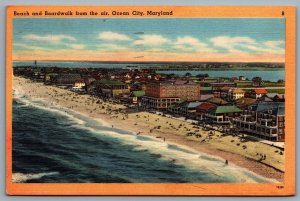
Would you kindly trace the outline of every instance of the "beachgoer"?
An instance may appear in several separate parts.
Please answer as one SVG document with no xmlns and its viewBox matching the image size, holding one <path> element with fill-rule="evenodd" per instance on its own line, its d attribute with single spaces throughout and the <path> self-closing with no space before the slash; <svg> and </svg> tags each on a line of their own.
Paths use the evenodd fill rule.
<svg viewBox="0 0 300 201">
<path fill-rule="evenodd" d="M 225 160 L 225 165 L 228 165 L 228 160 Z"/>
</svg>

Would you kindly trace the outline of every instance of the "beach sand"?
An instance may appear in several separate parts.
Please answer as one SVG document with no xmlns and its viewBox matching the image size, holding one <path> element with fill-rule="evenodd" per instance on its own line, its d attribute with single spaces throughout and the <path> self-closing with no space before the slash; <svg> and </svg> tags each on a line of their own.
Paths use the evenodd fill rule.
<svg viewBox="0 0 300 201">
<path fill-rule="evenodd" d="M 243 167 L 264 177 L 283 181 L 284 177 L 284 153 L 280 155 L 280 150 L 275 147 L 248 139 L 244 140 L 237 136 L 225 135 L 218 131 L 213 131 L 211 135 L 209 131 L 205 131 L 202 127 L 194 125 L 183 120 L 163 116 L 146 112 L 140 112 L 126 113 L 123 105 L 105 102 L 103 100 L 86 95 L 79 95 L 73 92 L 53 86 L 45 85 L 41 83 L 32 82 L 31 80 L 20 77 L 13 77 L 13 89 L 21 92 L 30 98 L 35 99 L 39 98 L 45 100 L 50 104 L 56 106 L 70 109 L 96 119 L 106 122 L 107 126 L 118 128 L 135 132 L 141 135 L 147 135 L 155 137 L 165 141 L 187 146 L 195 150 L 220 157 L 238 166 Z M 190 132 L 200 134 L 202 137 L 190 136 L 186 135 Z M 261 155 L 266 155 L 266 159 L 261 160 Z"/>
</svg>

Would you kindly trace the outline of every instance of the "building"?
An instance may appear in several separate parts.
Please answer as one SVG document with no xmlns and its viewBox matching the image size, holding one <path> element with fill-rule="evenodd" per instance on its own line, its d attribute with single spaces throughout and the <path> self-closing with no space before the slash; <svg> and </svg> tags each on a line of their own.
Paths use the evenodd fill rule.
<svg viewBox="0 0 300 201">
<path fill-rule="evenodd" d="M 108 98 L 114 98 L 118 96 L 120 96 L 124 94 L 129 94 L 130 92 L 126 84 L 123 82 L 119 80 L 98 80 L 93 82 L 94 87 L 96 95 Z"/>
<path fill-rule="evenodd" d="M 263 103 L 258 103 L 253 105 L 246 109 L 241 113 L 240 117 L 235 118 L 233 122 L 237 129 L 243 132 L 245 132 L 253 136 L 268 140 L 275 141 L 285 141 L 285 107 L 284 103 L 280 102 L 270 102 L 266 103 L 262 102 Z"/>
<path fill-rule="evenodd" d="M 200 85 L 196 83 L 191 80 L 168 80 L 166 81 L 153 81 L 146 83 L 145 95 L 142 100 L 142 105 L 147 108 L 160 109 L 167 109 L 170 105 L 181 100 L 186 101 L 195 101 L 200 99 Z"/>
<path fill-rule="evenodd" d="M 274 102 L 285 102 L 285 94 L 278 94 L 274 96 L 273 99 Z"/>
<path fill-rule="evenodd" d="M 226 105 L 229 103 L 221 98 L 219 98 L 213 97 L 215 98 L 211 98 L 206 101 L 214 104 L 217 105 Z"/>
<path fill-rule="evenodd" d="M 142 98 L 145 94 L 145 91 L 140 90 L 138 91 L 132 91 L 129 97 L 130 97 L 132 105 L 133 104 L 137 104 L 141 102 Z"/>
<path fill-rule="evenodd" d="M 57 81 L 56 79 L 56 84 L 62 86 L 73 87 L 73 86 L 76 81 L 76 80 L 81 79 L 81 75 L 80 74 L 68 73 L 62 73 L 64 74 L 60 74 L 56 77 Z"/>
<path fill-rule="evenodd" d="M 185 102 L 185 103 L 181 105 L 180 112 L 180 114 L 186 117 L 194 119 L 196 118 L 196 108 L 201 104 L 203 103 L 199 102 Z"/>
<path fill-rule="evenodd" d="M 239 80 L 241 81 L 245 81 L 246 79 L 246 77 L 244 76 L 239 76 Z"/>
<path fill-rule="evenodd" d="M 46 73 L 44 79 L 44 83 L 47 84 L 51 84 L 55 82 L 56 79 L 57 81 L 58 74 L 56 73 Z"/>
<path fill-rule="evenodd" d="M 196 118 L 199 120 L 204 120 L 205 118 L 205 114 L 209 112 L 208 111 L 218 106 L 212 103 L 206 102 L 205 102 L 201 104 L 199 104 L 196 108 Z"/>
<path fill-rule="evenodd" d="M 256 87 L 260 87 L 264 85 L 264 82 L 261 77 L 254 77 L 252 80 L 252 86 Z"/>
<path fill-rule="evenodd" d="M 257 102 L 273 102 L 273 99 L 269 98 L 267 95 L 263 95 L 262 97 L 257 99 Z"/>
<path fill-rule="evenodd" d="M 227 87 L 234 87 L 234 89 L 237 85 L 237 83 L 233 82 L 217 82 L 213 83 L 210 83 L 211 88 L 212 86 L 212 91 L 219 91 L 222 89 L 220 88 Z"/>
<path fill-rule="evenodd" d="M 170 113 L 175 114 L 180 114 L 181 112 L 182 106 L 188 102 L 186 101 L 179 101 L 177 102 L 176 102 L 169 106 L 167 109 Z"/>
<path fill-rule="evenodd" d="M 80 89 L 85 87 L 86 85 L 84 79 L 77 79 L 74 84 L 74 88 L 80 88 Z"/>
<path fill-rule="evenodd" d="M 245 93 L 245 91 L 241 89 L 236 88 L 232 88 L 228 90 L 228 95 L 230 100 L 237 100 L 244 97 Z"/>
<path fill-rule="evenodd" d="M 255 88 L 257 89 L 252 89 L 249 93 L 249 97 L 252 98 L 258 99 L 262 97 L 263 96 L 268 94 L 267 90 L 263 88 Z"/>
<path fill-rule="evenodd" d="M 244 98 L 241 98 L 235 101 L 235 105 L 241 109 L 246 109 L 250 106 L 256 103 L 257 101 L 257 99 L 242 97 Z"/>
<path fill-rule="evenodd" d="M 229 105 L 225 106 L 217 106 L 205 113 L 205 118 L 206 122 L 212 123 L 223 124 L 227 124 L 231 123 L 232 119 L 239 116 L 242 111 L 242 110 L 233 105 Z"/>
<path fill-rule="evenodd" d="M 86 86 L 84 79 L 77 79 L 75 82 L 73 87 L 72 88 L 73 91 L 82 93 L 86 92 L 85 86 Z"/>
</svg>

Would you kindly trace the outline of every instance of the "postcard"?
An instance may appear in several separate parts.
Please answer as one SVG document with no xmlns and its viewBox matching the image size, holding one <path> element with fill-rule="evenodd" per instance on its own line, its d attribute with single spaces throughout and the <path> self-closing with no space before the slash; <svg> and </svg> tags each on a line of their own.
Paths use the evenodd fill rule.
<svg viewBox="0 0 300 201">
<path fill-rule="evenodd" d="M 295 8 L 287 6 L 266 7 L 250 6 L 233 6 L 229 7 L 211 6 L 8 6 L 7 11 L 6 124 L 6 182 L 8 195 L 220 195 L 227 196 L 248 195 L 275 196 L 294 195 L 295 191 Z"/>
</svg>

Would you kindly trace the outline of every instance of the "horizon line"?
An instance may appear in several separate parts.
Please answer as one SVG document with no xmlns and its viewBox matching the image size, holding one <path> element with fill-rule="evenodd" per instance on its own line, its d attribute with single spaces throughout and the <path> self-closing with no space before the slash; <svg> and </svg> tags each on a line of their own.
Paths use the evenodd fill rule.
<svg viewBox="0 0 300 201">
<path fill-rule="evenodd" d="M 268 61 L 270 62 L 262 61 L 238 61 L 234 62 L 228 61 L 110 61 L 92 60 L 12 60 L 13 62 L 18 61 L 16 62 L 23 61 L 29 61 L 51 62 L 90 62 L 109 63 L 261 63 L 280 64 L 285 64 L 285 62 L 276 62 Z"/>
</svg>

